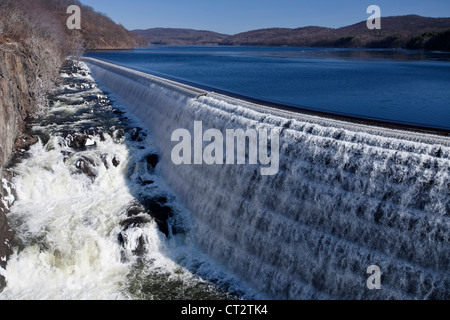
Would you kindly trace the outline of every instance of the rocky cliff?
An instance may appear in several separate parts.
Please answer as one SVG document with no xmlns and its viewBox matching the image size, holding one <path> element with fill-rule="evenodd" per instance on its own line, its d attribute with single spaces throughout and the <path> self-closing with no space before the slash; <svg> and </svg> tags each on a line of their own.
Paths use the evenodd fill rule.
<svg viewBox="0 0 450 320">
<path fill-rule="evenodd" d="M 31 52 L 25 47 L 17 43 L 3 43 L 0 47 L 0 135 L 0 167 L 1 169 L 10 156 L 19 133 L 23 132 L 25 128 L 25 119 L 45 107 L 45 93 L 51 86 L 57 75 L 57 71 L 62 62 L 57 55 L 52 54 L 50 49 L 40 47 L 37 51 Z"/>
<path fill-rule="evenodd" d="M 34 137 L 25 134 L 26 118 L 34 115 L 45 107 L 45 96 L 55 80 L 62 61 L 59 51 L 56 47 L 47 46 L 43 43 L 32 46 L 15 42 L 3 36 L 0 36 L 0 178 L 1 182 L 0 195 L 2 200 L 0 204 L 0 268 L 4 269 L 8 258 L 11 253 L 10 245 L 13 234 L 9 229 L 6 217 L 8 209 L 14 198 L 12 185 L 8 182 L 12 179 L 7 171 L 3 172 L 10 162 L 14 152 L 18 153 L 27 149 L 29 145 L 37 141 Z M 4 278 L 0 275 L 0 290 L 5 283 Z"/>
</svg>

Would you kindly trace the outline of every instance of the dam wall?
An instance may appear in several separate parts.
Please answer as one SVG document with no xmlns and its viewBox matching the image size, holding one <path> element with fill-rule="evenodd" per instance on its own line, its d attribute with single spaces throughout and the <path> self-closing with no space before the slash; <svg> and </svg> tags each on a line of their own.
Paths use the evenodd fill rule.
<svg viewBox="0 0 450 320">
<path fill-rule="evenodd" d="M 448 136 L 381 127 L 272 108 L 193 87 L 91 58 L 85 58 L 94 78 L 125 102 L 127 110 L 149 130 L 161 155 L 160 170 L 167 183 L 191 213 L 194 221 L 193 237 L 201 249 L 260 291 L 275 299 L 450 299 L 450 140 Z M 279 169 L 276 175 L 261 175 L 262 164 L 231 165 L 227 164 L 174 164 L 171 155 L 175 142 L 170 138 L 176 129 L 186 129 L 193 134 L 195 121 L 201 121 L 204 129 L 216 129 L 222 132 L 231 129 L 277 130 L 279 134 Z M 382 274 L 377 277 L 382 287 L 375 289 L 370 286 L 373 274 L 370 266 L 377 266 Z"/>
</svg>

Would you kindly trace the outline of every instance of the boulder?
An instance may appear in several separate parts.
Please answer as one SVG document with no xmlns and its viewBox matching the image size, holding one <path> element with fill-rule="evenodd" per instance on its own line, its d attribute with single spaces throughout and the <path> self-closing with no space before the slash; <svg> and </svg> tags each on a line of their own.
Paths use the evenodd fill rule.
<svg viewBox="0 0 450 320">
<path fill-rule="evenodd" d="M 14 148 L 16 152 L 25 150 L 23 151 L 28 151 L 32 145 L 37 144 L 35 143 L 39 142 L 39 138 L 37 136 L 26 134 L 22 134 L 21 137 L 17 138 L 15 142 Z"/>
<path fill-rule="evenodd" d="M 88 138 L 86 135 L 75 135 L 75 137 L 69 134 L 66 138 L 69 147 L 75 149 L 81 149 L 85 147 L 86 142 Z"/>
<path fill-rule="evenodd" d="M 118 157 L 114 157 L 112 160 L 112 165 L 113 163 L 114 167 L 118 167 L 120 165 L 120 161 L 116 158 Z"/>
</svg>

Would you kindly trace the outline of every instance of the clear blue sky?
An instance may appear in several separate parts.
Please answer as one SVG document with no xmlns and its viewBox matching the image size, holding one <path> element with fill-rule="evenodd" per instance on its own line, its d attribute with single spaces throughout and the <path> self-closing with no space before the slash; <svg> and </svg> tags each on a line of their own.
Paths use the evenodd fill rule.
<svg viewBox="0 0 450 320">
<path fill-rule="evenodd" d="M 285 27 L 294 28 L 313 25 L 328 27 L 340 27 L 366 20 L 369 16 L 366 12 L 367 7 L 372 4 L 380 6 L 383 16 L 414 14 L 431 17 L 450 17 L 450 0 L 347 0 L 343 1 L 333 0 L 189 0 L 79 0 L 84 4 L 91 6 L 97 11 L 105 13 L 115 21 L 122 24 L 128 29 L 144 29 L 156 27 L 187 28 L 213 31 L 231 34 L 262 28 L 277 27 Z"/>
</svg>

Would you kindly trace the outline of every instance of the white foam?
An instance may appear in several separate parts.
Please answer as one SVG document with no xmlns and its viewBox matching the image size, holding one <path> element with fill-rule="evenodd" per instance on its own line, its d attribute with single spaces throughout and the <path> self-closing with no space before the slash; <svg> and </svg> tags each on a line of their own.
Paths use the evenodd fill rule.
<svg viewBox="0 0 450 320">
<path fill-rule="evenodd" d="M 9 209 L 10 206 L 14 203 L 15 199 L 13 192 L 11 191 L 15 189 L 15 185 L 9 182 L 5 179 L 2 179 L 2 186 L 6 193 L 7 194 L 2 197 L 1 201 L 5 208 Z"/>
</svg>

